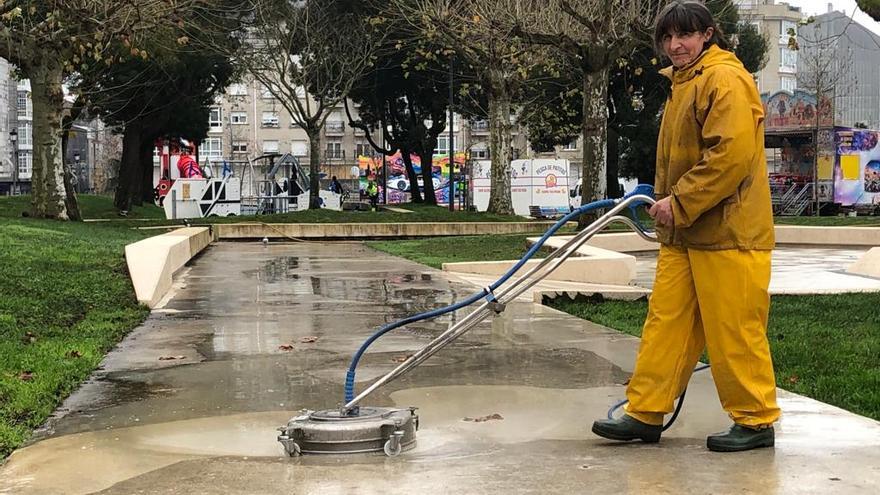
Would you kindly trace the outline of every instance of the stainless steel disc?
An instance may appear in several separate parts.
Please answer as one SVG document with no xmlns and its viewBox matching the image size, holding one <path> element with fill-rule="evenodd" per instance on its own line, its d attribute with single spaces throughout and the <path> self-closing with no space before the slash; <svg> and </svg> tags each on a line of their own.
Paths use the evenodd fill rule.
<svg viewBox="0 0 880 495">
<path fill-rule="evenodd" d="M 286 425 L 279 428 L 281 433 L 278 437 L 288 455 L 315 454 L 319 453 L 330 454 L 357 453 L 383 451 L 391 457 L 415 446 L 415 434 L 418 428 L 418 416 L 414 407 L 406 409 L 362 407 L 357 416 L 345 416 L 338 410 L 307 411 L 291 419 Z"/>
</svg>

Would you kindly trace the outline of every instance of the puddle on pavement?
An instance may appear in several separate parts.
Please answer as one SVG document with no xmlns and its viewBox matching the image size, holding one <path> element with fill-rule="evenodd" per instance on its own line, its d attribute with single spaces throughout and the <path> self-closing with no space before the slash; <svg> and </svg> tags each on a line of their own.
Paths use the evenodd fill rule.
<svg viewBox="0 0 880 495">
<path fill-rule="evenodd" d="M 201 418 L 82 433 L 47 439 L 15 452 L 5 470 L 4 481 L 0 482 L 0 493 L 88 493 L 109 487 L 116 483 L 181 461 L 206 457 L 230 456 L 274 460 L 285 457 L 276 439 L 276 428 L 286 423 L 295 412 L 272 411 Z M 486 455 L 497 450 L 497 444 L 510 444 L 546 440 L 583 440 L 587 433 L 584 421 L 600 409 L 611 389 L 567 390 L 512 386 L 448 386 L 400 390 L 390 395 L 396 404 L 420 406 L 422 430 L 418 433 L 418 446 L 407 456 L 414 461 L 429 459 L 452 459 Z M 462 421 L 463 417 L 497 411 L 505 419 L 480 423 Z M 356 463 L 384 463 L 384 456 L 369 454 L 344 456 Z M 330 464 L 339 462 L 339 456 L 315 456 L 309 463 Z M 78 479 L 75 487 L 69 486 L 68 479 Z M 44 474 L 49 465 L 53 476 Z"/>
</svg>

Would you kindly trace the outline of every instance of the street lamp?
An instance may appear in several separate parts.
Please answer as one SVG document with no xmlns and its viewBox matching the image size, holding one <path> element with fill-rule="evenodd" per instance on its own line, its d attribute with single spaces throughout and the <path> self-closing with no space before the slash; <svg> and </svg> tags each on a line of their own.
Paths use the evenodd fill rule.
<svg viewBox="0 0 880 495">
<path fill-rule="evenodd" d="M 13 151 L 13 174 L 12 176 L 13 180 L 11 192 L 11 195 L 16 195 L 18 188 L 18 174 L 19 170 L 18 157 L 18 143 L 17 145 L 18 135 L 17 131 L 14 127 L 9 133 L 10 141 L 12 143 Z"/>
<path fill-rule="evenodd" d="M 81 193 L 83 192 L 83 183 L 82 168 L 79 161 L 79 153 L 73 153 L 73 159 L 74 167 L 76 170 L 76 192 Z"/>
</svg>

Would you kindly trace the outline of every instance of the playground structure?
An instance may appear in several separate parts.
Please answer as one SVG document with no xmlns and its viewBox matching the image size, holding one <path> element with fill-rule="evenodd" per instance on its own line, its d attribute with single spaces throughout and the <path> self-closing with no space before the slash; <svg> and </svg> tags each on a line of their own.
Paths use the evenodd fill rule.
<svg viewBox="0 0 880 495">
<path fill-rule="evenodd" d="M 309 178 L 297 158 L 290 154 L 268 153 L 252 159 L 207 161 L 197 172 L 191 172 L 180 164 L 188 163 L 184 147 L 162 144 L 160 158 L 161 169 L 155 195 L 157 203 L 164 208 L 167 219 L 199 218 L 218 216 L 256 215 L 286 213 L 309 209 Z M 342 210 L 343 195 L 330 191 L 320 190 L 317 201 L 320 208 Z"/>
</svg>

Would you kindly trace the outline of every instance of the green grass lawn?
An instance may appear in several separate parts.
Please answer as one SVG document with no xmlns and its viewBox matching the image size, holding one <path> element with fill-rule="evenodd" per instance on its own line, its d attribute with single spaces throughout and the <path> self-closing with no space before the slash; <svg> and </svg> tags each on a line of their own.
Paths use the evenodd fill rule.
<svg viewBox="0 0 880 495">
<path fill-rule="evenodd" d="M 78 202 L 82 216 L 86 219 L 109 219 L 123 222 L 127 219 L 142 220 L 146 219 L 161 220 L 165 219 L 164 211 L 153 204 L 133 207 L 125 218 L 120 217 L 113 204 L 113 200 L 111 196 L 81 194 L 77 196 Z M 21 196 L 0 196 L 0 218 L 22 218 L 22 212 L 29 212 L 31 208 L 31 195 Z"/>
<path fill-rule="evenodd" d="M 98 365 L 106 352 L 129 331 L 141 323 L 148 313 L 136 300 L 123 257 L 124 245 L 154 234 L 138 231 L 116 224 L 66 222 L 21 218 L 19 208 L 28 204 L 24 198 L 0 198 L 0 343 L 0 458 L 4 457 L 28 438 L 32 430 L 43 422 L 59 403 L 81 383 Z M 86 199 L 83 210 L 88 211 L 92 207 Z"/>
<path fill-rule="evenodd" d="M 864 294 L 851 294 L 798 296 L 772 296 L 768 333 L 778 387 L 813 398 L 880 421 L 880 294 Z M 647 301 L 616 301 L 596 302 L 558 298 L 550 305 L 568 313 L 635 336 L 640 336 L 642 324 L 647 313 Z"/>
</svg>

